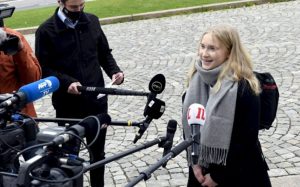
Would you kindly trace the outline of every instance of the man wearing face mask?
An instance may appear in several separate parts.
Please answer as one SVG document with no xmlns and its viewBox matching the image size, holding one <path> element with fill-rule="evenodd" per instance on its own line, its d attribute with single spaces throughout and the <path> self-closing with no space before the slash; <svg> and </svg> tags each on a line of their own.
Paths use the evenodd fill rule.
<svg viewBox="0 0 300 187">
<path fill-rule="evenodd" d="M 36 55 L 41 65 L 44 78 L 51 75 L 56 76 L 60 82 L 60 87 L 52 96 L 52 103 L 56 111 L 56 117 L 63 118 L 84 118 L 90 115 L 95 115 L 101 113 L 107 113 L 107 96 L 97 99 L 97 93 L 81 93 L 77 90 L 77 86 L 87 86 L 104 87 L 104 81 L 101 67 L 112 80 L 116 84 L 120 84 L 124 81 L 124 76 L 117 64 L 111 53 L 107 39 L 101 28 L 98 17 L 83 11 L 85 3 L 85 0 L 58 0 L 59 6 L 55 11 L 54 15 L 52 16 L 41 25 L 36 32 L 36 38 L 35 42 Z M 92 155 L 95 161 L 103 159 L 105 155 L 104 150 L 106 129 L 102 129 L 98 139 L 91 147 Z M 100 187 L 104 186 L 104 167 L 90 171 L 91 187 Z M 88 143 L 92 141 L 93 137 L 86 137 Z"/>
</svg>

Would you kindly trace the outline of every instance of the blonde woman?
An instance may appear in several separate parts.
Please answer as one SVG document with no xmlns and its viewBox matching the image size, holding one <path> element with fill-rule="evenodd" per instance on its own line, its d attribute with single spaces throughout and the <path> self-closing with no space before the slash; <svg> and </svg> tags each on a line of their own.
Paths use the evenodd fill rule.
<svg viewBox="0 0 300 187">
<path fill-rule="evenodd" d="M 186 138 L 191 137 L 191 131 L 187 123 L 186 115 L 188 107 L 194 103 L 199 103 L 206 107 L 206 118 L 204 126 L 201 129 L 200 148 L 199 158 L 197 163 L 192 163 L 191 154 L 191 149 L 187 149 L 187 157 L 190 168 L 189 175 L 188 186 L 194 187 L 201 186 L 213 187 L 217 186 L 222 187 L 267 187 L 271 186 L 270 180 L 267 172 L 268 167 L 264 159 L 258 138 L 260 109 L 260 99 L 259 101 L 260 86 L 258 81 L 253 73 L 252 63 L 249 55 L 246 51 L 241 43 L 237 30 L 230 26 L 226 25 L 219 25 L 208 29 L 202 36 L 199 47 L 199 60 L 194 64 L 189 76 L 188 87 L 183 105 L 183 116 L 184 134 Z"/>
</svg>

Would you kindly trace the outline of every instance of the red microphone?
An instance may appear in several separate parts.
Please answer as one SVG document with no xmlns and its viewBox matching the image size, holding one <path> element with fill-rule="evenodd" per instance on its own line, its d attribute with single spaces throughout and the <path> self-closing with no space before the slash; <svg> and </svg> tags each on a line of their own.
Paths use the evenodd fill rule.
<svg viewBox="0 0 300 187">
<path fill-rule="evenodd" d="M 192 157 L 192 161 L 193 165 L 196 165 L 198 163 L 199 153 L 200 135 L 200 126 L 203 126 L 205 122 L 205 110 L 204 106 L 200 104 L 194 103 L 189 106 L 187 113 L 187 120 L 190 127 L 191 125 L 191 131 L 193 143 L 192 144 L 192 151 L 191 155 Z"/>
</svg>

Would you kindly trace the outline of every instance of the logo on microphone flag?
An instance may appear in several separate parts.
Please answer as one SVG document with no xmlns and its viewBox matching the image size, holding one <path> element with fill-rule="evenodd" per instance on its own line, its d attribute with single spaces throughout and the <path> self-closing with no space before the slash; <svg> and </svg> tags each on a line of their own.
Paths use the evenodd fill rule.
<svg viewBox="0 0 300 187">
<path fill-rule="evenodd" d="M 191 105 L 190 105 L 189 109 L 188 107 L 187 116 L 188 124 L 199 124 L 204 125 L 206 114 L 205 115 L 205 110 L 204 106 L 200 104 L 195 103 Z"/>
</svg>

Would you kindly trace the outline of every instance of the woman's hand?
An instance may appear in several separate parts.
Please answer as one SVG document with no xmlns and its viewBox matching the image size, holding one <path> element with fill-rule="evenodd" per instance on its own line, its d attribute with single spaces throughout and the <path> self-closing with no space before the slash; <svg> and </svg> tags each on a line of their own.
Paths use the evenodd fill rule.
<svg viewBox="0 0 300 187">
<path fill-rule="evenodd" d="M 192 166 L 194 174 L 199 183 L 203 184 L 201 183 L 203 183 L 205 179 L 202 173 L 202 169 L 200 165 L 194 165 Z"/>
<path fill-rule="evenodd" d="M 213 180 L 210 175 L 209 173 L 207 174 L 206 174 L 204 178 L 204 182 L 200 184 L 202 184 L 202 186 L 209 187 L 216 187 L 218 184 L 214 181 Z"/>
</svg>

